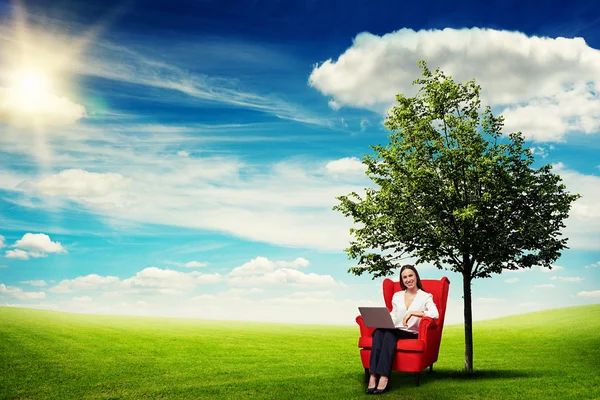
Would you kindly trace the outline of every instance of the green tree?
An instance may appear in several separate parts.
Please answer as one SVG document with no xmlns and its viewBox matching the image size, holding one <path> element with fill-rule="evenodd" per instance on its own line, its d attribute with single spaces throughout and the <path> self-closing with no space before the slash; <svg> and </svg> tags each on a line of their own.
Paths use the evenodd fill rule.
<svg viewBox="0 0 600 400">
<path fill-rule="evenodd" d="M 350 259 L 357 259 L 359 265 L 348 270 L 357 275 L 368 273 L 374 278 L 391 275 L 405 257 L 415 257 L 418 264 L 427 262 L 462 274 L 464 307 L 465 352 L 465 371 L 470 374 L 473 370 L 472 312 L 471 286 L 473 279 L 490 277 L 494 273 L 539 265 L 549 268 L 567 246 L 560 232 L 572 204 L 580 196 L 569 193 L 549 164 L 538 169 L 532 168 L 534 160 L 531 150 L 524 146 L 524 139 L 520 132 L 502 136 L 503 116 L 495 117 L 489 107 L 482 109 L 480 101 L 480 88 L 474 80 L 458 84 L 438 69 L 431 72 L 421 60 L 422 77 L 412 83 L 420 87 L 415 97 L 397 96 L 397 104 L 388 112 L 385 125 L 391 132 L 388 145 L 371 146 L 374 153 L 363 158 L 367 175 L 374 183 L 375 188 L 366 188 L 364 198 L 354 192 L 337 198 L 341 202 L 333 208 L 352 218 L 359 227 L 350 229 L 353 239 L 346 251 Z"/>
</svg>

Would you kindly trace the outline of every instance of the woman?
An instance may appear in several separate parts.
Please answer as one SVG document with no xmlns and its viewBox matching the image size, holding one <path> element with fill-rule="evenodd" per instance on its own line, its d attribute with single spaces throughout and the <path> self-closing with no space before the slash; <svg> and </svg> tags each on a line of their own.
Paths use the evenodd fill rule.
<svg viewBox="0 0 600 400">
<path fill-rule="evenodd" d="M 372 338 L 372 346 L 370 360 L 370 377 L 368 386 L 366 394 L 375 394 L 384 393 L 387 389 L 397 342 L 400 339 L 417 339 L 419 325 L 422 317 L 426 316 L 437 320 L 439 314 L 431 294 L 424 292 L 418 272 L 413 265 L 404 265 L 400 271 L 400 283 L 402 290 L 395 293 L 392 299 L 392 306 L 391 317 L 397 329 L 383 329 L 379 328 L 374 331 Z"/>
</svg>

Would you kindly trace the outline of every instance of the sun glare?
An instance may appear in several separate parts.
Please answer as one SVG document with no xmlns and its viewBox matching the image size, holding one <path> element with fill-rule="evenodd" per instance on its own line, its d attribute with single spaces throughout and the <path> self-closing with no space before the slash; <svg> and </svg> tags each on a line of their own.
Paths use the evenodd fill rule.
<svg viewBox="0 0 600 400">
<path fill-rule="evenodd" d="M 50 77 L 42 71 L 37 70 L 25 69 L 25 70 L 14 73 L 11 82 L 11 88 L 27 96 L 31 96 L 42 95 L 48 93 L 50 89 Z"/>
<path fill-rule="evenodd" d="M 50 126 L 72 124 L 86 115 L 84 106 L 72 100 L 77 90 L 69 79 L 74 67 L 78 62 L 78 57 L 92 38 L 91 34 L 74 39 L 57 31 L 51 26 L 29 26 L 27 14 L 18 2 L 14 8 L 14 29 L 10 36 L 6 46 L 0 46 L 0 123 L 6 122 L 12 126 L 36 128 L 30 132 L 40 132 Z"/>
</svg>

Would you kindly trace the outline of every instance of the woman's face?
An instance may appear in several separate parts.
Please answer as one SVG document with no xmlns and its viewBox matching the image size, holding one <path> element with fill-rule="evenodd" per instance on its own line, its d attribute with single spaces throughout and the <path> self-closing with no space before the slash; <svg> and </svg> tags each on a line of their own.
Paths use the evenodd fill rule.
<svg viewBox="0 0 600 400">
<path fill-rule="evenodd" d="M 402 272 L 401 277 L 402 281 L 404 285 L 407 289 L 412 289 L 416 284 L 416 276 L 414 272 L 410 269 L 407 269 Z"/>
</svg>

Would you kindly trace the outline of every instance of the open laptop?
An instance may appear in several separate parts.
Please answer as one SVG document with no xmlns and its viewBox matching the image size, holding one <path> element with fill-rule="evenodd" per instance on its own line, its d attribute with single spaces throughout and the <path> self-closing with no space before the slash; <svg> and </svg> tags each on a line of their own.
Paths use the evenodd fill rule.
<svg viewBox="0 0 600 400">
<path fill-rule="evenodd" d="M 383 328 L 394 329 L 396 328 L 391 317 L 389 310 L 385 307 L 358 307 L 359 311 L 362 316 L 366 326 L 370 328 Z"/>
</svg>

